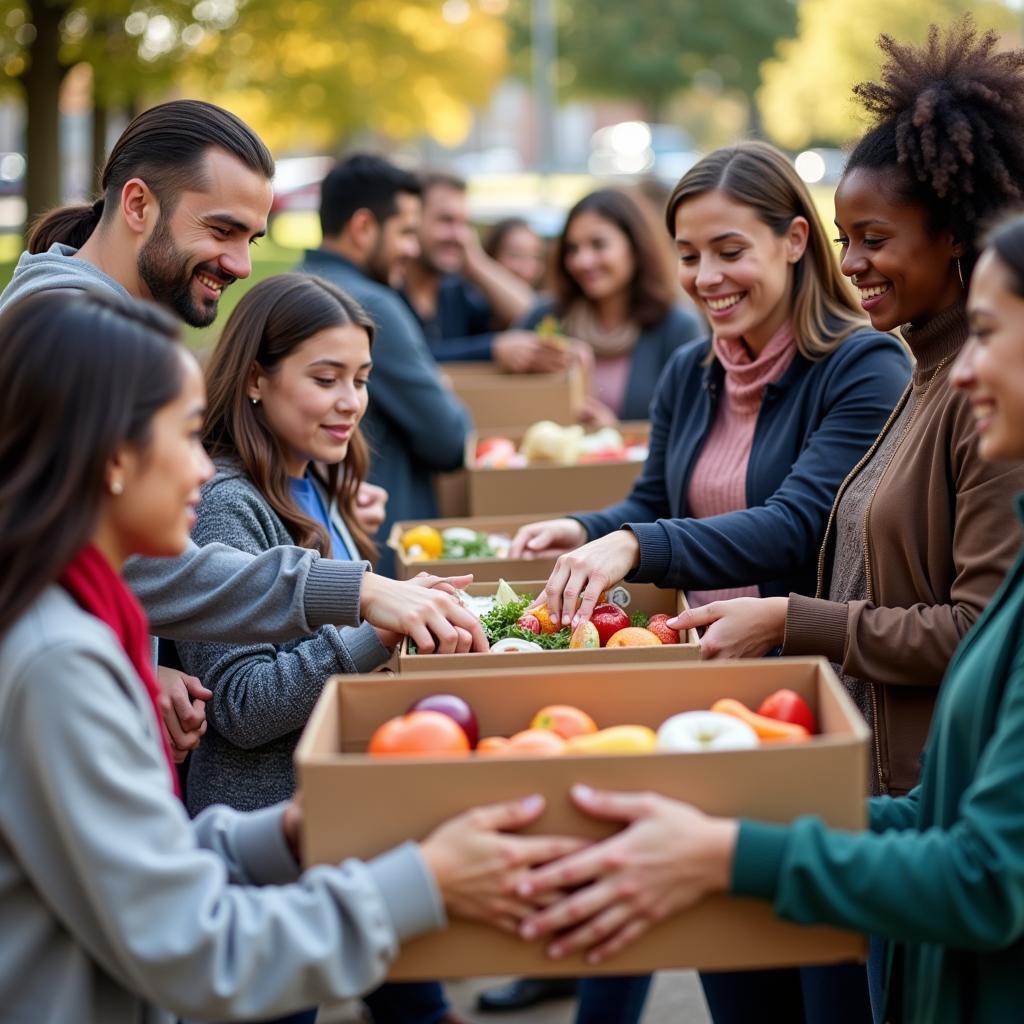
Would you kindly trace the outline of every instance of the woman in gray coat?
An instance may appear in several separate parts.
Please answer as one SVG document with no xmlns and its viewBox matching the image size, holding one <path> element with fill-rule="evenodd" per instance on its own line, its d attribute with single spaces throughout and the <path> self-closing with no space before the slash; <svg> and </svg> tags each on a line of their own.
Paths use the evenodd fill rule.
<svg viewBox="0 0 1024 1024">
<path fill-rule="evenodd" d="M 182 1016 L 224 1020 L 276 1013 L 365 992 L 379 984 L 402 941 L 444 925 L 446 907 L 479 921 L 519 915 L 524 908 L 499 895 L 517 882 L 507 869 L 480 874 L 482 865 L 546 861 L 578 843 L 498 834 L 537 817 L 539 800 L 479 809 L 443 825 L 422 843 L 407 843 L 372 860 L 299 870 L 300 806 L 289 801 L 249 815 L 216 806 L 190 823 L 175 793 L 176 776 L 159 721 L 160 695 L 151 668 L 146 617 L 119 573 L 131 556 L 172 557 L 185 549 L 200 489 L 212 469 L 199 441 L 205 396 L 201 376 L 193 358 L 173 343 L 178 327 L 155 307 L 70 289 L 32 297 L 0 313 L 0 936 L 0 1006 L 5 1020 L 94 1024 L 152 1024 Z"/>
</svg>

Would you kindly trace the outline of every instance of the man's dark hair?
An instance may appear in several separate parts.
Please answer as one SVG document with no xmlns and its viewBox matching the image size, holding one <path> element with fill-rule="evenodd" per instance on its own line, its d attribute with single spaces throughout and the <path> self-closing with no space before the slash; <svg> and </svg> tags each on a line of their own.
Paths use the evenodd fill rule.
<svg viewBox="0 0 1024 1024">
<path fill-rule="evenodd" d="M 413 174 L 394 165 L 382 158 L 371 154 L 355 154 L 336 164 L 321 184 L 320 217 L 322 232 L 325 237 L 338 235 L 359 209 L 368 209 L 381 225 L 397 213 L 396 197 L 400 192 L 419 196 L 423 193 L 420 180 Z"/>
<path fill-rule="evenodd" d="M 112 216 L 124 184 L 135 176 L 144 180 L 159 202 L 162 216 L 167 217 L 172 213 L 182 192 L 187 190 L 200 191 L 206 187 L 203 163 L 206 151 L 216 147 L 235 157 L 247 167 L 269 180 L 274 176 L 274 160 L 268 148 L 242 120 L 223 108 L 198 100 L 178 100 L 147 109 L 130 123 L 114 145 L 101 175 L 101 197 L 91 204 L 77 204 L 58 208 L 40 217 L 30 231 L 27 247 L 30 253 L 44 252 L 56 241 L 80 249 L 105 215 Z"/>
</svg>

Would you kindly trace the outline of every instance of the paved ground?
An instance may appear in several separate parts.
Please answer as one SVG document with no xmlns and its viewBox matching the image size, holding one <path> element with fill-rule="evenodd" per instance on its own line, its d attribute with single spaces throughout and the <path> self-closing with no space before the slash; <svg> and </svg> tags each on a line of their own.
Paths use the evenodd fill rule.
<svg viewBox="0 0 1024 1024">
<path fill-rule="evenodd" d="M 659 972 L 645 1010 L 642 1024 L 709 1024 L 709 1018 L 696 975 L 689 971 Z M 473 979 L 448 983 L 447 991 L 454 1008 L 479 1024 L 572 1024 L 575 1002 L 570 1000 L 551 1002 L 527 1012 L 508 1014 L 480 1014 L 475 1009 L 475 994 L 483 988 L 499 983 L 506 979 Z M 322 1011 L 317 1024 L 353 1024 L 363 1020 L 358 1004 L 348 1004 L 343 1007 Z"/>
</svg>

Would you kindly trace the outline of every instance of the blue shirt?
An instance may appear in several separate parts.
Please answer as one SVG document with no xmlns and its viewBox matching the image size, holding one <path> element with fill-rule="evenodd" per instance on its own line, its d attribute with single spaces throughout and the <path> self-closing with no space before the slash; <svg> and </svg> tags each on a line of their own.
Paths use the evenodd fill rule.
<svg viewBox="0 0 1024 1024">
<path fill-rule="evenodd" d="M 332 552 L 331 557 L 336 560 L 348 561 L 355 560 L 354 545 L 346 529 L 343 535 L 336 522 L 330 515 L 314 482 L 308 475 L 302 478 L 289 477 L 292 495 L 301 511 L 307 516 L 324 527 L 327 531 L 330 539 Z"/>
</svg>

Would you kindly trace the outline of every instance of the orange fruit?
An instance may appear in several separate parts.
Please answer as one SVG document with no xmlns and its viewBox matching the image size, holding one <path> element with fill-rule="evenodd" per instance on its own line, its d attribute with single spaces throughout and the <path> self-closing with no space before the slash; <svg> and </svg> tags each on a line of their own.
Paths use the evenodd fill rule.
<svg viewBox="0 0 1024 1024">
<path fill-rule="evenodd" d="M 443 550 L 443 540 L 440 533 L 435 529 L 427 525 L 421 524 L 404 532 L 401 537 L 401 542 L 403 549 L 411 560 L 420 560 L 437 559 L 441 557 Z"/>
<path fill-rule="evenodd" d="M 479 740 L 475 751 L 482 756 L 493 756 L 502 754 L 508 746 L 509 741 L 506 737 L 500 736 L 489 736 Z"/>
<path fill-rule="evenodd" d="M 544 603 L 530 611 L 530 614 L 534 615 L 540 624 L 542 634 L 552 634 L 558 632 L 561 627 L 555 622 L 552 619 L 546 603 Z"/>
<path fill-rule="evenodd" d="M 510 738 L 507 746 L 501 752 L 512 756 L 537 754 L 542 755 L 553 755 L 565 753 L 566 741 L 552 730 L 531 728 L 515 734 Z"/>
<path fill-rule="evenodd" d="M 587 713 L 576 707 L 568 705 L 550 705 L 538 711 L 531 723 L 531 730 L 551 730 L 565 739 L 597 732 L 598 728 L 595 722 Z"/>
<path fill-rule="evenodd" d="M 606 644 L 606 648 L 641 646 L 657 646 L 662 644 L 662 640 L 649 629 L 640 627 L 627 627 L 619 630 L 610 637 Z"/>
<path fill-rule="evenodd" d="M 450 717 L 438 711 L 415 711 L 390 719 L 376 730 L 370 740 L 368 752 L 373 755 L 408 755 L 447 756 L 468 754 L 470 747 L 465 731 Z"/>
</svg>

